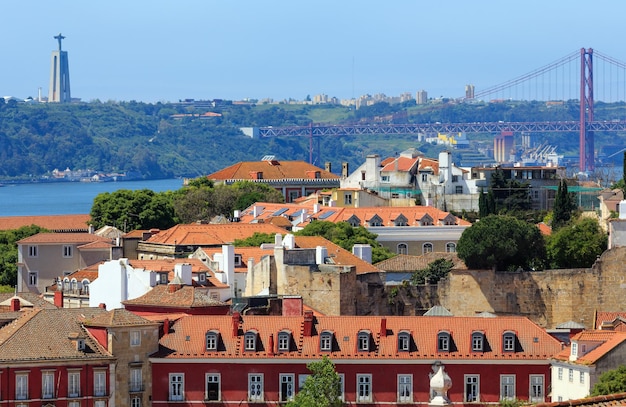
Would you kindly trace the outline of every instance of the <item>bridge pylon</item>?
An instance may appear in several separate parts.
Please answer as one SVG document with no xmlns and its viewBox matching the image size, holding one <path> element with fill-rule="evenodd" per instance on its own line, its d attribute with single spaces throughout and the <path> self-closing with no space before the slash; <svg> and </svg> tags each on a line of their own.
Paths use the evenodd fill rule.
<svg viewBox="0 0 626 407">
<path fill-rule="evenodd" d="M 593 48 L 587 49 L 581 48 L 580 53 L 581 64 L 580 93 L 580 131 L 579 142 L 580 146 L 579 157 L 579 170 L 582 172 L 589 171 L 593 171 L 595 167 L 594 151 L 594 131 L 589 129 L 589 124 L 594 121 L 593 79 Z"/>
</svg>

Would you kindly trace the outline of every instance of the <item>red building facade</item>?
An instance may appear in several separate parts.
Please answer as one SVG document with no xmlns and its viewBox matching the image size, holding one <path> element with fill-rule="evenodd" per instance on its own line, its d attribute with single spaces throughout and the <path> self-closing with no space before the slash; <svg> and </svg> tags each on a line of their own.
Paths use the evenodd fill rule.
<svg viewBox="0 0 626 407">
<path fill-rule="evenodd" d="M 427 404 L 431 398 L 430 380 L 436 367 L 442 365 L 453 383 L 448 395 L 452 403 L 497 403 L 501 400 L 514 399 L 544 402 L 550 383 L 550 367 L 548 358 L 562 349 L 560 343 L 528 319 L 519 317 L 334 317 L 314 316 L 306 311 L 304 316 L 189 316 L 164 329 L 160 351 L 152 357 L 153 405 L 190 405 L 198 403 L 250 405 L 275 404 L 292 399 L 308 374 L 306 364 L 327 356 L 333 361 L 342 380 L 343 400 L 349 404 L 392 405 Z"/>
</svg>

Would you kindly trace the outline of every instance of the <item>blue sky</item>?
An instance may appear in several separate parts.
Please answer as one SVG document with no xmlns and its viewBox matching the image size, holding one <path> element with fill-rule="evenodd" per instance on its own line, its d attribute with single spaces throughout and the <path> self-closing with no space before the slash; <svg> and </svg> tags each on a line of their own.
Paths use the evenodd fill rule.
<svg viewBox="0 0 626 407">
<path fill-rule="evenodd" d="M 0 66 L 0 96 L 36 97 L 39 86 L 45 96 L 48 91 L 50 52 L 58 47 L 54 36 L 61 32 L 65 37 L 62 48 L 69 53 L 72 96 L 86 101 L 98 100 L 176 101 L 184 98 L 207 99 L 219 98 L 236 100 L 246 98 L 300 99 L 322 93 L 340 98 L 380 93 L 390 96 L 425 89 L 431 97 L 460 97 L 467 83 L 475 84 L 476 90 L 499 84 L 557 60 L 583 47 L 595 49 L 620 61 L 626 60 L 622 34 L 626 4 L 623 0 L 611 0 L 592 2 L 576 0 L 474 1 L 462 0 L 398 1 L 294 0 L 285 1 L 195 0 L 22 1 L 2 1 L 0 32 L 3 42 Z"/>
</svg>

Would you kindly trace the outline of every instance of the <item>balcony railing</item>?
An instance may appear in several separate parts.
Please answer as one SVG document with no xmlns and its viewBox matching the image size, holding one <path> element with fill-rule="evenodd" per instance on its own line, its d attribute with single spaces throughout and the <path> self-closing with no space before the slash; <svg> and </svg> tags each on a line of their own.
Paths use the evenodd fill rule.
<svg viewBox="0 0 626 407">
<path fill-rule="evenodd" d="M 144 383 L 140 382 L 130 382 L 129 385 L 129 391 L 132 392 L 143 392 L 144 390 Z"/>
</svg>

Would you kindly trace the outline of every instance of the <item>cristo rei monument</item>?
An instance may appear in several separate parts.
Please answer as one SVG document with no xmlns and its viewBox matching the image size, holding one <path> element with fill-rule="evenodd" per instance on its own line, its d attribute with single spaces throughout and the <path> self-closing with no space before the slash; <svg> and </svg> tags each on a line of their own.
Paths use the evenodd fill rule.
<svg viewBox="0 0 626 407">
<path fill-rule="evenodd" d="M 48 102 L 53 102 L 68 103 L 71 101 L 69 73 L 68 52 L 62 50 L 62 41 L 65 37 L 60 34 L 54 37 L 54 38 L 58 40 L 58 50 L 52 51 L 51 60 L 50 80 L 48 98 Z"/>
</svg>

